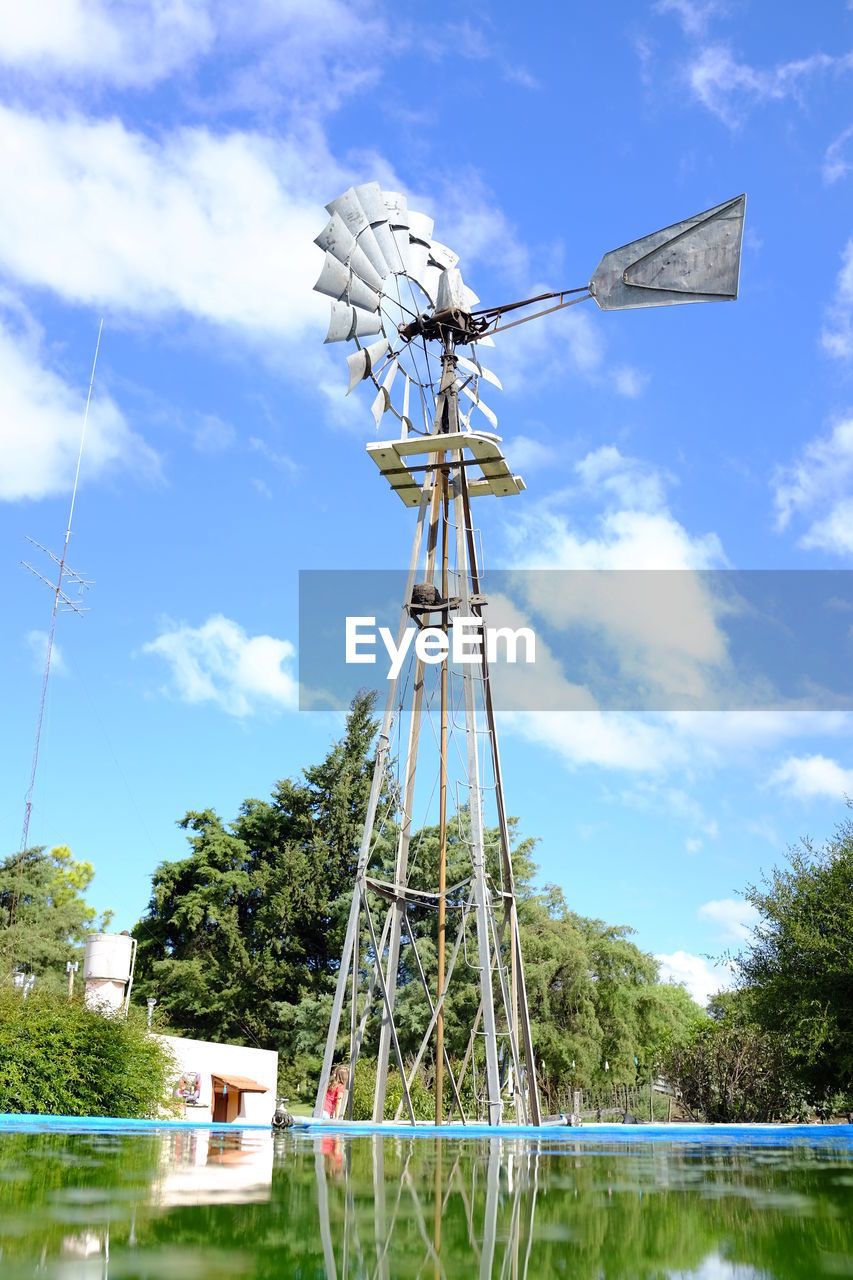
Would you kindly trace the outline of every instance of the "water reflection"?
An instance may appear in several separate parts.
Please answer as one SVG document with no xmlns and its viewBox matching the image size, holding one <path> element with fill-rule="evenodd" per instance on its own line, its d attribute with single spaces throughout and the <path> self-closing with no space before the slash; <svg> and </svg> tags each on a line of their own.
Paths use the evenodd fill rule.
<svg viewBox="0 0 853 1280">
<path fill-rule="evenodd" d="M 219 1132 L 199 1129 L 174 1131 L 163 1135 L 160 1162 L 162 1174 L 151 1199 L 161 1208 L 185 1204 L 243 1203 L 268 1201 L 271 1193 L 273 1166 L 273 1142 L 267 1134 Z"/>
<path fill-rule="evenodd" d="M 328 1276 L 333 1280 L 478 1276 L 517 1280 L 551 1274 L 578 1277 L 689 1277 L 693 1280 L 738 1280 L 847 1274 L 853 1272 L 853 1150 L 843 1142 L 779 1149 L 724 1145 L 712 1149 L 688 1142 L 595 1144 L 569 1138 L 460 1140 L 325 1134 L 171 1131 L 132 1135 L 32 1133 L 0 1133 L 0 1275 L 53 1276 L 67 1280 L 238 1277 Z"/>
<path fill-rule="evenodd" d="M 392 1275 L 389 1258 L 395 1232 L 411 1237 L 413 1226 L 424 1248 L 417 1275 L 431 1266 L 436 1277 L 447 1274 L 442 1258 L 442 1225 L 453 1200 L 455 1209 L 461 1207 L 467 1243 L 481 1276 L 512 1275 L 515 1280 L 526 1280 L 534 1234 L 539 1155 L 537 1150 L 503 1150 L 507 1144 L 498 1139 L 487 1141 L 483 1160 L 463 1160 L 466 1148 L 457 1140 L 437 1139 L 432 1146 L 433 1176 L 424 1178 L 420 1160 L 422 1140 L 414 1138 L 392 1142 L 376 1134 L 370 1137 L 373 1194 L 372 1239 L 363 1247 L 359 1231 L 360 1210 L 357 1205 L 358 1177 L 353 1167 L 354 1145 L 337 1135 L 314 1138 L 318 1213 L 326 1276 L 333 1280 L 365 1275 L 384 1280 Z M 342 1194 L 330 1197 L 330 1182 L 342 1184 Z M 386 1150 L 393 1154 L 393 1171 L 386 1166 Z"/>
</svg>

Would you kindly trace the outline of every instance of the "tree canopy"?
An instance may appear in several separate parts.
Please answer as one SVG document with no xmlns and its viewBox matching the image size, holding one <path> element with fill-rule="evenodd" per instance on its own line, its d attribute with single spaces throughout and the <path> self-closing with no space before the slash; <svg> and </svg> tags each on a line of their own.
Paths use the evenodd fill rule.
<svg viewBox="0 0 853 1280">
<path fill-rule="evenodd" d="M 140 996 L 155 995 L 174 1026 L 206 1038 L 275 1045 L 299 1000 L 322 994 L 341 948 L 372 769 L 371 746 L 375 730 L 372 695 L 357 699 L 347 719 L 345 732 L 320 764 L 306 769 L 301 779 L 277 782 L 270 800 L 246 799 L 235 821 L 225 824 L 214 811 L 190 812 L 179 822 L 189 835 L 190 855 L 183 860 L 162 863 L 155 872 L 148 911 L 133 930 L 139 944 L 135 992 Z"/>
<path fill-rule="evenodd" d="M 94 876 L 92 863 L 75 860 L 68 846 L 57 846 L 49 850 L 35 846 L 0 863 L 0 952 L 6 972 L 20 966 L 38 975 L 40 982 L 58 983 L 64 975 L 66 962 L 79 956 L 80 949 L 90 931 L 108 927 L 112 915 L 109 911 L 99 918 L 95 909 L 86 903 L 85 895 Z"/>
<path fill-rule="evenodd" d="M 744 897 L 760 912 L 752 943 L 737 959 L 738 972 L 756 1022 L 766 1030 L 784 1033 L 793 1069 L 814 1103 L 827 1102 L 838 1094 L 853 1100 L 853 821 L 848 819 L 824 845 L 817 848 L 806 838 L 789 852 L 787 866 L 774 868 L 760 885 L 749 886 Z"/>
</svg>

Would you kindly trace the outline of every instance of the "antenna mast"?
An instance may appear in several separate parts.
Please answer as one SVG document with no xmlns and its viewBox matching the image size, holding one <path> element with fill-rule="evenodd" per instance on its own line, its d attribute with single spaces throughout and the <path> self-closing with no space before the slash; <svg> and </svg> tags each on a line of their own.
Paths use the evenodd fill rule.
<svg viewBox="0 0 853 1280">
<path fill-rule="evenodd" d="M 20 855 L 26 851 L 40 747 L 40 743 L 54 641 L 57 616 L 60 605 L 78 614 L 84 611 L 78 602 L 71 599 L 62 589 L 63 578 L 67 578 L 76 583 L 80 592 L 92 584 L 66 564 L 89 413 L 103 324 L 101 318 L 82 423 L 75 475 L 63 547 L 61 557 L 57 557 L 32 539 L 27 539 L 44 552 L 58 565 L 57 582 L 53 584 L 27 562 L 21 563 L 50 587 L 54 594 L 47 644 L 33 755 L 26 799 L 20 849 Z M 9 924 L 13 922 L 16 904 L 13 900 Z"/>
</svg>

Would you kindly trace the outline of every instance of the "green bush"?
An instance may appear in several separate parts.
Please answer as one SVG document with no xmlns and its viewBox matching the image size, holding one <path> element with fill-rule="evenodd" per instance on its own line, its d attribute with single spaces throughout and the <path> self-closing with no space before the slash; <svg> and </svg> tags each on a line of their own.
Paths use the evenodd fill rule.
<svg viewBox="0 0 853 1280">
<path fill-rule="evenodd" d="M 353 1092 L 353 1120 L 368 1120 L 372 1118 L 373 1102 L 376 1080 L 376 1061 L 359 1058 L 356 1068 Z M 416 1120 L 434 1120 L 434 1098 L 419 1073 L 414 1079 L 410 1092 Z M 398 1072 L 393 1070 L 388 1073 L 384 1119 L 393 1119 L 402 1096 L 402 1083 Z M 404 1106 L 401 1115 L 402 1122 L 408 1120 L 408 1114 Z"/>
<path fill-rule="evenodd" d="M 145 1013 L 132 1009 L 128 1018 L 101 1015 L 78 1001 L 44 991 L 34 991 L 25 1001 L 16 990 L 0 991 L 0 1112 L 39 1114 L 108 1116 L 136 1118 L 155 1117 L 169 1102 L 175 1071 L 170 1054 L 159 1041 L 147 1034 Z"/>
</svg>

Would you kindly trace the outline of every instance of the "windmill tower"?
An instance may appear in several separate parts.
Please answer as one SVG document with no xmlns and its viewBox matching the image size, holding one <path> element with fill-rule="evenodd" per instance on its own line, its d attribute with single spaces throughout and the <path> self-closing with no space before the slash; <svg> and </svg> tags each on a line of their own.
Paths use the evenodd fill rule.
<svg viewBox="0 0 853 1280">
<path fill-rule="evenodd" d="M 525 483 L 512 472 L 494 430 L 498 421 L 480 392 L 501 383 L 479 360 L 494 333 L 593 298 L 601 311 L 737 298 L 745 197 L 741 196 L 605 255 L 588 285 L 484 309 L 461 278 L 455 252 L 433 239 L 433 220 L 409 208 L 405 197 L 373 184 L 354 187 L 326 206 L 331 218 L 315 242 L 326 254 L 316 289 L 332 299 L 328 342 L 353 341 L 356 349 L 347 357 L 350 390 L 366 380 L 375 388 L 372 410 L 377 429 L 388 412 L 400 423 L 399 437 L 366 445 L 369 454 L 402 502 L 418 510 L 397 644 L 408 626 L 437 627 L 445 634 L 458 622 L 480 643 L 475 663 L 455 664 L 446 641 L 439 673 L 438 882 L 426 891 L 412 883 L 410 856 L 419 764 L 423 767 L 422 733 L 427 667 L 421 655 L 414 663 L 408 737 L 397 791 L 392 776 L 391 732 L 401 677 L 389 680 L 351 905 L 314 1113 L 319 1119 L 339 1038 L 348 1024 L 351 1087 L 373 1002 L 382 1016 L 372 1119 L 384 1118 L 389 1066 L 393 1058 L 402 1079 L 402 1106 L 414 1122 L 410 1085 L 423 1056 L 432 1047 L 436 1073 L 436 1124 L 442 1123 L 445 1072 L 452 1092 L 451 1112 L 468 1121 L 461 1099 L 466 1071 L 482 1066 L 481 1113 L 491 1126 L 505 1120 L 505 1081 L 512 1079 L 513 1121 L 539 1125 L 541 1120 L 489 664 L 483 635 L 485 600 L 471 499 L 519 495 Z M 443 1038 L 447 996 L 459 955 L 476 974 L 479 1001 L 458 1075 L 454 1076 Z M 409 946 L 425 999 L 423 1036 L 413 1064 L 404 1064 L 396 1020 L 402 945 Z M 448 731 L 464 764 L 466 874 L 449 890 L 445 882 L 448 841 Z M 396 816 L 393 879 L 381 878 L 375 865 L 380 796 L 395 793 Z M 408 912 L 415 907 L 438 915 L 435 989 L 428 984 Z M 497 857 L 487 856 L 484 804 L 487 771 L 497 827 Z M 448 959 L 444 940 L 456 931 Z M 455 929 L 446 927 L 451 906 Z"/>
</svg>

